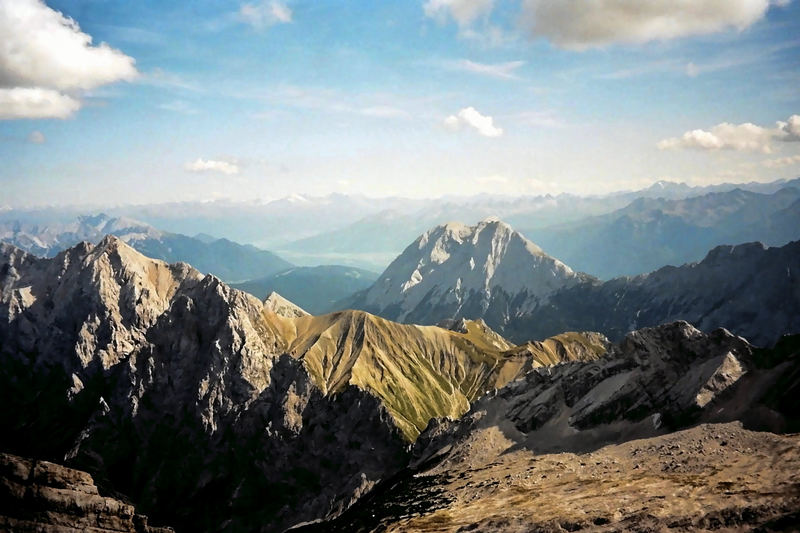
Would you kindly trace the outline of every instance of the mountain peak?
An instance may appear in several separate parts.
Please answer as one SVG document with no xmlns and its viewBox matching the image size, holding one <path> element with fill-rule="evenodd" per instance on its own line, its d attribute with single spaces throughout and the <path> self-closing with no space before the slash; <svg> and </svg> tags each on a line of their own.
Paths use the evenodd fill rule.
<svg viewBox="0 0 800 533">
<path fill-rule="evenodd" d="M 393 262 L 364 296 L 366 309 L 396 320 L 436 324 L 445 316 L 452 318 L 485 318 L 491 328 L 501 328 L 513 315 L 507 304 L 514 300 L 519 305 L 534 306 L 555 290 L 578 281 L 579 276 L 561 262 L 547 255 L 537 246 L 497 217 L 489 217 L 472 227 L 457 222 L 440 225 L 424 233 Z M 500 314 L 494 318 L 487 315 L 496 312 Z"/>
</svg>

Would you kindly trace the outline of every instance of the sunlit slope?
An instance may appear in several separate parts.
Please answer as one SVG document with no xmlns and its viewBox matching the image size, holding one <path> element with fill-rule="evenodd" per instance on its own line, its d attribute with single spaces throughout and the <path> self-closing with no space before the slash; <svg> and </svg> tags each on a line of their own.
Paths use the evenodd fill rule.
<svg viewBox="0 0 800 533">
<path fill-rule="evenodd" d="M 400 324 L 360 311 L 349 310 L 316 317 L 285 318 L 266 311 L 267 323 L 275 336 L 283 340 L 287 352 L 303 361 L 316 385 L 326 394 L 335 394 L 349 385 L 356 386 L 373 394 L 379 398 L 407 439 L 413 440 L 433 417 L 458 417 L 469 409 L 469 403 L 489 390 L 502 386 L 534 367 L 568 360 L 583 359 L 602 353 L 602 338 L 593 334 L 567 334 L 539 343 L 529 343 L 516 348 L 480 322 L 466 321 L 462 332 L 431 326 Z"/>
</svg>

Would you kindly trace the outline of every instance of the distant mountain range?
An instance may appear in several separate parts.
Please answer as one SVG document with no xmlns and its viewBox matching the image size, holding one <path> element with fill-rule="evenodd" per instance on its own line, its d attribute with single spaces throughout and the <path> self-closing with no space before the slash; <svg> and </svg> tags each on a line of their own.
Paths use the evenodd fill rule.
<svg viewBox="0 0 800 533">
<path fill-rule="evenodd" d="M 188 235 L 210 234 L 272 250 L 291 263 L 304 266 L 341 264 L 380 272 L 415 238 L 431 227 L 446 221 L 461 221 L 472 224 L 490 216 L 497 216 L 531 237 L 534 230 L 579 222 L 583 219 L 609 214 L 640 198 L 674 200 L 737 189 L 763 194 L 772 194 L 780 189 L 800 186 L 799 180 L 779 180 L 769 183 L 724 184 L 696 187 L 681 183 L 660 181 L 645 189 L 584 196 L 572 194 L 516 196 L 487 195 L 416 199 L 395 197 L 370 198 L 354 194 L 334 194 L 318 197 L 294 194 L 268 202 L 233 202 L 229 201 L 189 202 L 109 207 L 102 208 L 110 217 L 135 219 L 166 232 Z M 0 224 L 45 225 L 69 224 L 88 210 L 81 207 L 43 207 L 27 209 L 0 209 Z M 645 271 L 600 272 L 605 266 L 599 262 L 597 271 L 575 263 L 574 267 L 604 278 L 625 274 L 637 274 Z M 561 257 L 536 235 L 534 239 L 549 253 Z M 705 249 L 718 244 L 734 244 L 739 240 L 710 243 Z M 701 259 L 701 254 L 674 262 Z M 260 272 L 252 277 L 265 276 Z"/>
<path fill-rule="evenodd" d="M 607 282 L 577 272 L 551 256 L 503 222 L 491 218 L 473 227 L 447 223 L 421 235 L 384 271 L 372 287 L 340 303 L 403 322 L 434 324 L 450 319 L 484 319 L 489 326 L 515 342 L 541 338 L 565 331 L 599 331 L 615 341 L 631 330 L 675 320 L 687 320 L 707 330 L 723 326 L 762 345 L 774 343 L 782 334 L 800 331 L 800 241 L 771 249 L 759 243 L 716 247 L 699 263 L 665 267 L 645 275 L 617 278 Z M 746 225 L 745 211 L 760 217 L 758 204 L 751 209 L 731 209 L 731 215 L 714 214 L 721 219 L 737 217 Z M 788 204 L 796 190 L 792 189 L 767 198 Z M 744 202 L 750 201 L 749 193 L 733 192 L 745 196 Z"/>
<path fill-rule="evenodd" d="M 90 216 L 80 216 L 73 221 L 65 223 L 40 224 L 15 221 L 0 223 L 0 240 L 40 256 L 50 257 L 82 241 L 96 243 L 106 235 L 115 235 L 139 251 L 151 257 L 171 262 L 186 262 L 206 273 L 210 273 L 229 281 L 239 281 L 263 276 L 289 268 L 293 265 L 273 253 L 248 245 L 241 245 L 225 239 L 216 239 L 205 234 L 199 238 L 161 231 L 147 224 L 129 218 L 111 217 L 105 214 Z"/>
<path fill-rule="evenodd" d="M 625 207 L 608 214 L 587 218 L 574 223 L 542 228 L 521 228 L 522 232 L 552 254 L 578 269 L 606 279 L 622 275 L 633 275 L 652 271 L 665 265 L 677 265 L 698 260 L 712 247 L 722 244 L 735 244 L 752 241 L 759 241 L 769 245 L 782 245 L 792 240 L 800 239 L 800 187 L 789 187 L 767 194 L 736 189 L 731 191 L 710 193 L 683 199 L 638 198 Z"/>
<path fill-rule="evenodd" d="M 317 235 L 278 246 L 277 251 L 290 260 L 305 263 L 345 263 L 380 271 L 405 248 L 406 244 L 431 227 L 446 221 L 476 222 L 490 216 L 497 216 L 521 231 L 549 253 L 563 260 L 575 268 L 605 279 L 617 276 L 644 273 L 666 265 L 699 260 L 712 246 L 758 240 L 777 246 L 800 237 L 796 223 L 800 209 L 791 199 L 800 187 L 800 179 L 765 184 L 755 183 L 737 185 L 727 184 L 704 187 L 691 187 L 685 184 L 661 182 L 642 190 L 587 197 L 568 195 L 510 198 L 494 197 L 439 201 L 414 210 L 393 209 L 371 214 L 341 227 L 332 228 Z M 727 226 L 714 226 L 714 220 L 725 218 Z"/>
<path fill-rule="evenodd" d="M 334 310 L 337 302 L 357 292 L 369 287 L 378 277 L 377 273 L 357 268 L 338 265 L 326 265 L 314 267 L 293 267 L 262 278 L 231 284 L 231 286 L 249 293 L 263 300 L 272 292 L 276 292 L 292 301 L 311 314 L 318 315 Z"/>
</svg>

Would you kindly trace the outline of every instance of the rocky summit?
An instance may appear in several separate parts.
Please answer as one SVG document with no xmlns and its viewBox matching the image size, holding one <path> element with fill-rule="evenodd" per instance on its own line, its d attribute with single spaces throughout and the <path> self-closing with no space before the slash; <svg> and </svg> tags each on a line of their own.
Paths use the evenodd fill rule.
<svg viewBox="0 0 800 533">
<path fill-rule="evenodd" d="M 411 443 L 433 418 L 461 416 L 474 400 L 535 368 L 561 360 L 592 359 L 606 349 L 603 336 L 575 334 L 538 345 L 514 346 L 482 323 L 463 321 L 456 329 L 398 324 L 357 310 L 316 317 L 308 316 L 276 295 L 264 303 L 182 263 L 171 265 L 145 257 L 115 237 L 105 237 L 96 247 L 84 242 L 49 259 L 37 258 L 9 245 L 0 245 L 0 395 L 3 450 L 66 464 L 90 472 L 102 493 L 123 494 L 154 520 L 184 530 L 276 531 L 303 521 L 338 515 L 378 482 L 406 466 Z"/>
<path fill-rule="evenodd" d="M 510 319 L 526 314 L 548 301 L 550 295 L 562 288 L 575 285 L 586 276 L 574 272 L 568 266 L 544 253 L 540 248 L 497 218 L 489 217 L 475 226 L 451 223 L 435 227 L 422 235 L 394 260 L 373 285 L 350 302 L 354 306 L 400 322 L 435 324 L 444 319 L 483 318 L 489 326 L 502 331 Z"/>
</svg>

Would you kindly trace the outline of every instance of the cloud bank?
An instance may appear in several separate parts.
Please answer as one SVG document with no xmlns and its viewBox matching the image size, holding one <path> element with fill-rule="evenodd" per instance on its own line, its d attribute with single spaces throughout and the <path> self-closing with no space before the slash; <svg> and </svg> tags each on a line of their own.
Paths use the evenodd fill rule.
<svg viewBox="0 0 800 533">
<path fill-rule="evenodd" d="M 104 43 L 93 45 L 91 36 L 83 32 L 74 20 L 50 8 L 41 0 L 0 0 L 0 33 L 3 37 L 0 47 L 0 119 L 38 118 L 67 118 L 82 106 L 75 95 L 77 91 L 90 89 L 121 80 L 131 80 L 137 76 L 134 59 Z"/>
<path fill-rule="evenodd" d="M 685 132 L 682 136 L 665 139 L 656 144 L 660 150 L 679 149 L 754 151 L 765 153 L 772 153 L 774 148 L 773 142 L 800 142 L 800 115 L 791 115 L 786 122 L 778 121 L 773 128 L 759 126 L 752 123 L 734 124 L 725 122 L 714 126 L 709 130 L 697 129 Z"/>
<path fill-rule="evenodd" d="M 708 34 L 730 29 L 743 30 L 762 18 L 770 6 L 770 0 L 558 0 L 523 0 L 521 18 L 522 25 L 535 37 L 544 37 L 559 47 L 578 50 L 620 43 L 641 43 Z"/>
</svg>

